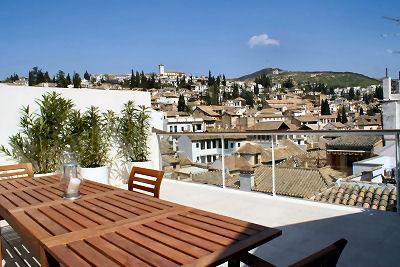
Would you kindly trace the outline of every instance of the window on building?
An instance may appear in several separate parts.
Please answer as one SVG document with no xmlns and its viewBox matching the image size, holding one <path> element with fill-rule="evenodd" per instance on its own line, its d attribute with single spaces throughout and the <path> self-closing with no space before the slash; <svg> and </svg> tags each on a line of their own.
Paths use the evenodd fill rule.
<svg viewBox="0 0 400 267">
<path fill-rule="evenodd" d="M 173 126 L 170 126 L 169 128 L 171 133 L 173 130 Z"/>
<path fill-rule="evenodd" d="M 224 149 L 228 149 L 228 141 L 226 140 L 224 140 Z"/>
<path fill-rule="evenodd" d="M 174 126 L 174 132 L 177 132 L 177 126 Z"/>
<path fill-rule="evenodd" d="M 211 155 L 207 155 L 207 163 L 210 163 L 211 161 Z"/>
<path fill-rule="evenodd" d="M 197 130 L 201 130 L 201 124 L 199 124 L 195 127 L 197 127 Z"/>
<path fill-rule="evenodd" d="M 212 142 L 212 146 L 213 148 L 217 148 L 217 140 L 213 140 Z"/>
<path fill-rule="evenodd" d="M 229 147 L 233 148 L 234 147 L 234 143 L 232 142 L 231 141 L 231 146 Z"/>
<path fill-rule="evenodd" d="M 184 127 L 181 127 L 181 131 L 183 132 L 184 131 Z"/>
<path fill-rule="evenodd" d="M 211 147 L 211 141 L 207 141 L 207 149 L 210 149 Z"/>
<path fill-rule="evenodd" d="M 196 148 L 199 148 L 200 147 L 200 143 L 198 142 L 196 142 Z"/>
<path fill-rule="evenodd" d="M 220 140 L 218 140 L 218 148 L 222 148 L 222 141 Z"/>
<path fill-rule="evenodd" d="M 197 157 L 196 160 L 198 163 L 200 161 L 200 157 Z"/>
<path fill-rule="evenodd" d="M 205 141 L 201 141 L 201 149 L 204 150 L 205 148 Z"/>
<path fill-rule="evenodd" d="M 215 154 L 213 157 L 213 161 L 216 161 L 217 157 Z"/>
<path fill-rule="evenodd" d="M 241 144 L 239 143 L 237 143 L 237 145 L 239 148 Z"/>
</svg>

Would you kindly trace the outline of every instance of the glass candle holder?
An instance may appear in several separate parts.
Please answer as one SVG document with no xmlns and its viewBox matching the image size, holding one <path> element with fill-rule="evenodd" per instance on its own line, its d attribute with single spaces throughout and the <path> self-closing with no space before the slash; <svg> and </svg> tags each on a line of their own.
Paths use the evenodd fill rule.
<svg viewBox="0 0 400 267">
<path fill-rule="evenodd" d="M 64 152 L 62 159 L 62 166 L 61 185 L 64 192 L 63 197 L 64 199 L 68 199 L 72 200 L 79 199 L 81 196 L 80 191 L 80 187 L 83 181 L 82 179 L 78 177 L 78 165 L 76 159 L 75 154 L 70 152 Z"/>
</svg>

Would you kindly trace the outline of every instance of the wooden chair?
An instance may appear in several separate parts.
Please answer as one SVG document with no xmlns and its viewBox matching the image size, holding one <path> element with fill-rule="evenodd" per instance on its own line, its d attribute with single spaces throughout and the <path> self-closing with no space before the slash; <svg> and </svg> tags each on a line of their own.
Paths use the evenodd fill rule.
<svg viewBox="0 0 400 267">
<path fill-rule="evenodd" d="M 28 262 L 30 266 L 39 266 L 38 262 L 23 244 L 22 240 L 16 232 L 9 226 L 0 227 L 0 261 L 6 260 L 8 266 L 27 266 L 26 262 Z M 0 166 L 0 180 L 6 179 L 19 178 L 25 178 L 34 176 L 32 165 L 31 163 L 19 163 L 21 164 L 6 165 Z M 0 217 L 0 221 L 4 219 Z"/>
<path fill-rule="evenodd" d="M 147 192 L 154 196 L 154 197 L 159 198 L 160 189 L 161 183 L 164 173 L 165 172 L 151 169 L 137 167 L 133 167 L 131 171 L 130 176 L 128 182 L 128 190 L 132 191 L 135 189 L 142 191 Z"/>
<path fill-rule="evenodd" d="M 341 254 L 345 247 L 348 241 L 345 239 L 341 239 L 321 250 L 289 266 L 292 267 L 332 267 L 336 266 Z M 247 253 L 239 257 L 239 260 L 244 263 L 251 267 L 269 267 L 274 265 L 252 254 L 247 252 Z"/>
<path fill-rule="evenodd" d="M 33 177 L 33 171 L 32 164 L 30 163 L 19 163 L 21 164 L 6 165 L 0 166 L 0 179 L 6 179 L 24 177 Z"/>
</svg>

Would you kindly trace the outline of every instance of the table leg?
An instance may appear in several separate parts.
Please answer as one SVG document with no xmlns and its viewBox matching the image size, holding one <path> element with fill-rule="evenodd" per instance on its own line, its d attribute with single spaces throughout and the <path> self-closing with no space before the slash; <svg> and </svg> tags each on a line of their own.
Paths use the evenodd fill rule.
<svg viewBox="0 0 400 267">
<path fill-rule="evenodd" d="M 236 259 L 232 259 L 228 261 L 228 267 L 239 267 L 240 265 L 240 261 Z"/>
<path fill-rule="evenodd" d="M 55 260 L 53 256 L 48 253 L 42 248 L 40 248 L 40 256 L 39 260 L 41 265 L 41 267 L 60 267 L 60 264 Z"/>
</svg>

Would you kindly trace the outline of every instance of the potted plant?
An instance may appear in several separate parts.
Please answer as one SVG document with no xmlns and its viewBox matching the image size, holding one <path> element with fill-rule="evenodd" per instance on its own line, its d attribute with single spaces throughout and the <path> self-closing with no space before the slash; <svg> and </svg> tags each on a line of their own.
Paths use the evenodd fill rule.
<svg viewBox="0 0 400 267">
<path fill-rule="evenodd" d="M 61 155 L 67 144 L 66 125 L 73 107 L 72 101 L 64 98 L 59 94 L 55 92 L 50 92 L 43 95 L 42 98 L 36 101 L 39 107 L 38 112 L 31 112 L 29 105 L 22 108 L 22 115 L 20 121 L 21 131 L 13 135 L 9 139 L 9 149 L 4 146 L 0 146 L 0 151 L 20 162 L 28 162 L 32 163 L 35 174 L 55 173 L 59 168 L 61 160 Z"/>
<path fill-rule="evenodd" d="M 98 107 L 91 106 L 86 112 L 82 114 L 78 111 L 73 111 L 70 116 L 69 135 L 69 142 L 70 150 L 76 153 L 78 162 L 80 166 L 79 171 L 81 177 L 87 179 L 106 184 L 109 184 L 109 178 L 108 155 L 111 145 L 113 113 L 110 111 L 105 114 L 100 114 Z"/>
<path fill-rule="evenodd" d="M 150 131 L 150 116 L 148 108 L 141 106 L 135 107 L 133 100 L 124 104 L 121 114 L 118 120 L 117 136 L 119 148 L 119 153 L 123 158 L 126 163 L 127 174 L 129 174 L 132 167 L 134 166 L 148 168 L 153 168 L 152 163 L 149 159 L 149 154 L 148 139 Z"/>
</svg>

